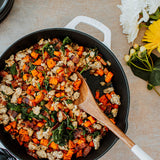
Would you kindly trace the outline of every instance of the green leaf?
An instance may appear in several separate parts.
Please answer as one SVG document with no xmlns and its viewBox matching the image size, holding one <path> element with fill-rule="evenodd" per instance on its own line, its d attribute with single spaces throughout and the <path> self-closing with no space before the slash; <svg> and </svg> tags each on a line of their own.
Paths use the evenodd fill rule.
<svg viewBox="0 0 160 160">
<path fill-rule="evenodd" d="M 72 104 L 74 102 L 70 99 L 67 99 L 66 102 L 68 104 Z"/>
<path fill-rule="evenodd" d="M 59 97 L 54 97 L 53 100 L 55 102 L 61 101 L 59 100 L 65 97 L 65 95 L 63 96 Z"/>
<path fill-rule="evenodd" d="M 142 70 L 136 67 L 129 62 L 130 63 L 127 63 L 130 67 L 134 75 L 146 81 L 149 81 L 150 76 L 151 72 Z M 135 59 L 130 62 L 132 62 L 139 67 L 143 68 L 147 68 L 145 66 L 139 59 L 135 58 L 133 58 Z M 155 62 L 158 58 L 155 54 L 154 54 L 153 53 L 150 55 L 153 61 L 154 64 Z M 150 63 L 151 63 L 151 59 L 149 58 Z"/>
<path fill-rule="evenodd" d="M 137 68 L 132 65 L 130 65 L 130 67 L 134 75 L 146 81 L 148 81 L 150 74 L 150 72 L 141 70 Z M 141 66 L 143 66 L 139 64 L 141 63 L 135 63 L 136 65 Z"/>
<path fill-rule="evenodd" d="M 41 106 L 43 107 L 47 102 L 48 101 L 42 100 L 40 103 Z M 45 108 L 46 108 L 46 107 L 45 106 Z"/>
<path fill-rule="evenodd" d="M 17 73 L 16 64 L 15 63 L 10 67 L 9 68 L 12 75 L 16 75 Z"/>
<path fill-rule="evenodd" d="M 48 43 L 44 45 L 42 49 L 42 53 L 44 53 L 44 51 L 48 51 L 46 52 L 51 56 L 49 57 L 53 57 L 51 58 L 55 57 L 54 53 L 55 49 L 55 47 L 57 43 L 56 44 L 52 44 Z"/>
<path fill-rule="evenodd" d="M 68 123 L 66 120 L 64 120 L 59 127 L 52 131 L 53 134 L 52 135 L 51 141 L 54 141 L 55 143 L 61 145 L 59 146 L 63 146 L 71 139 L 72 141 L 73 137 L 73 130 L 70 130 L 66 129 L 68 126 L 69 121 Z"/>
<path fill-rule="evenodd" d="M 67 118 L 67 127 L 68 127 L 73 130 L 74 128 L 69 118 Z"/>
<path fill-rule="evenodd" d="M 54 120 L 54 123 L 56 123 L 57 119 L 57 112 L 55 111 L 54 110 L 51 114 L 51 118 L 55 119 Z"/>
<path fill-rule="evenodd" d="M 21 106 L 20 105 L 16 105 L 11 103 L 7 103 L 7 108 L 8 108 L 15 111 L 19 113 L 21 112 Z"/>
<path fill-rule="evenodd" d="M 38 49 L 36 49 L 35 52 L 41 54 L 42 54 L 42 51 Z"/>
<path fill-rule="evenodd" d="M 156 20 L 160 19 L 160 8 L 158 8 L 156 12 L 148 17 L 150 17 L 150 19 L 155 20 Z"/>
<path fill-rule="evenodd" d="M 155 63 L 153 70 L 150 75 L 149 79 L 149 83 L 153 85 L 153 86 L 157 86 L 160 85 L 160 58 L 158 58 Z"/>
<path fill-rule="evenodd" d="M 94 133 L 90 134 L 93 138 L 96 138 L 99 134 L 100 136 L 100 131 L 95 131 Z"/>
<path fill-rule="evenodd" d="M 63 45 L 70 44 L 72 41 L 68 36 L 64 38 L 63 41 Z"/>
</svg>

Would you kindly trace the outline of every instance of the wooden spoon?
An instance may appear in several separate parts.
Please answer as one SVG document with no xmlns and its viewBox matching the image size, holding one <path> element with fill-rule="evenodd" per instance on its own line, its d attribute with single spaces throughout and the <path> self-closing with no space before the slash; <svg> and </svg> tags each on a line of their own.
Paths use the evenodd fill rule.
<svg viewBox="0 0 160 160">
<path fill-rule="evenodd" d="M 94 117 L 101 122 L 106 126 L 119 138 L 124 142 L 139 159 L 144 160 L 154 160 L 148 155 L 137 145 L 126 135 L 114 124 L 110 121 L 108 117 L 104 114 L 98 106 L 88 86 L 86 82 L 80 73 L 77 72 L 78 77 L 82 80 L 82 82 L 81 86 L 79 90 L 80 94 L 80 96 L 74 103 L 74 104 L 79 106 L 79 108 L 84 110 L 86 112 Z"/>
</svg>

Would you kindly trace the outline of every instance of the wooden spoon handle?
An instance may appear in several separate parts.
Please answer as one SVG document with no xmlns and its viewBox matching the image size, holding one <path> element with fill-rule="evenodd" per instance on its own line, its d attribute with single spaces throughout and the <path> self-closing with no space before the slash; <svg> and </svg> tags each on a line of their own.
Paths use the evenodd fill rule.
<svg viewBox="0 0 160 160">
<path fill-rule="evenodd" d="M 126 144 L 137 157 L 141 160 L 154 160 L 138 146 L 126 135 L 114 124 L 110 121 L 108 117 L 99 109 L 100 108 L 96 106 L 94 110 L 92 110 L 94 111 L 89 113 L 92 113 L 92 117 L 93 116 L 101 122 L 106 126 L 118 137 Z"/>
<path fill-rule="evenodd" d="M 96 115 L 94 115 L 94 117 L 104 124 L 106 126 L 118 137 L 131 149 L 135 144 L 132 140 L 119 129 L 116 125 L 112 123 L 109 119 L 99 108 L 100 107 L 95 107 L 96 109 Z"/>
</svg>

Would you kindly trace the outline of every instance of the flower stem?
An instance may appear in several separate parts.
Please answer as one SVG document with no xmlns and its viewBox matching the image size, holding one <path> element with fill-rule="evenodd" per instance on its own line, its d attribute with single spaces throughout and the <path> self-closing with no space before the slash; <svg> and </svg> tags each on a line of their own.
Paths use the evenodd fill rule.
<svg viewBox="0 0 160 160">
<path fill-rule="evenodd" d="M 160 96 L 160 94 L 156 88 L 155 87 L 154 85 L 153 87 L 154 91 Z"/>
<path fill-rule="evenodd" d="M 147 64 L 149 63 L 146 62 L 146 60 L 144 60 L 138 57 L 138 56 L 136 56 L 140 61 L 148 69 L 150 69 L 150 68 L 148 68 L 149 66 L 147 66 L 144 62 L 146 62 Z M 143 62 L 143 61 L 145 61 Z"/>
<path fill-rule="evenodd" d="M 154 67 L 153 60 L 151 56 L 149 56 L 149 57 L 151 61 L 152 69 Z"/>
<path fill-rule="evenodd" d="M 148 65 L 151 71 L 154 69 L 152 68 L 150 63 L 148 59 L 148 56 L 146 54 L 146 62 Z"/>
<path fill-rule="evenodd" d="M 128 62 L 131 64 L 135 67 L 141 70 L 148 71 L 149 72 L 153 70 L 151 70 L 145 69 L 138 66 L 131 62 Z"/>
</svg>

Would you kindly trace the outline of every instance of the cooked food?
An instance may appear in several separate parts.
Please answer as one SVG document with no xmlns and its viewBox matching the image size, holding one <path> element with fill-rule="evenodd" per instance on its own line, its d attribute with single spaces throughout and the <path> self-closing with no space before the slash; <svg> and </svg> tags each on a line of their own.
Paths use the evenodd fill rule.
<svg viewBox="0 0 160 160">
<path fill-rule="evenodd" d="M 27 153 L 37 159 L 40 158 L 46 158 L 50 160 L 57 160 L 61 159 L 66 160 L 70 160 L 73 156 L 77 158 L 80 157 L 86 157 L 90 152 L 93 149 L 97 150 L 100 145 L 100 141 L 104 135 L 108 132 L 108 128 L 106 127 L 94 118 L 78 108 L 78 106 L 74 105 L 74 101 L 80 97 L 79 89 L 81 86 L 81 79 L 79 79 L 76 73 L 78 71 L 81 73 L 87 70 L 90 70 L 90 74 L 103 77 L 104 81 L 99 83 L 103 86 L 107 86 L 103 91 L 103 95 L 97 90 L 95 94 L 95 98 L 100 108 L 110 119 L 114 124 L 120 102 L 120 97 L 115 93 L 111 81 L 114 74 L 106 68 L 110 65 L 110 62 L 104 60 L 98 50 L 81 46 L 72 42 L 68 36 L 62 41 L 56 38 L 46 40 L 42 39 L 36 44 L 17 53 L 10 56 L 6 63 L 4 70 L 0 72 L 2 79 L 0 85 L 0 123 L 4 125 L 5 131 L 10 133 L 13 139 L 15 139 L 22 145 L 26 147 Z"/>
</svg>

